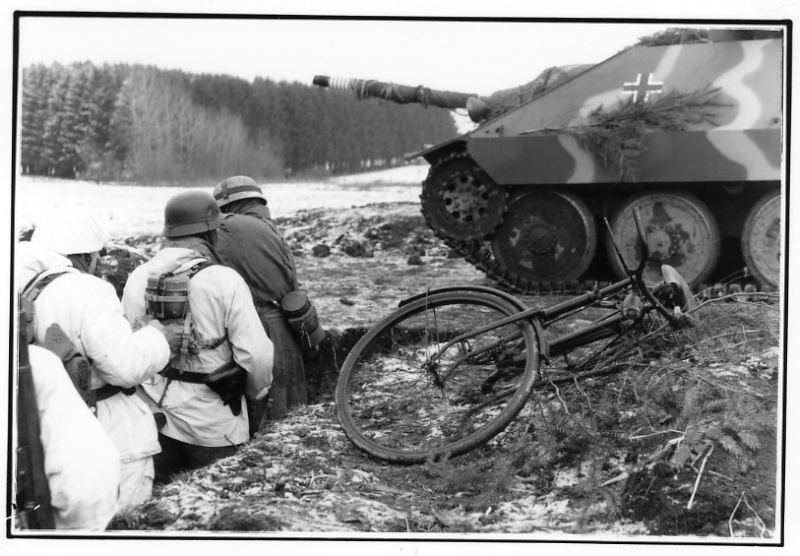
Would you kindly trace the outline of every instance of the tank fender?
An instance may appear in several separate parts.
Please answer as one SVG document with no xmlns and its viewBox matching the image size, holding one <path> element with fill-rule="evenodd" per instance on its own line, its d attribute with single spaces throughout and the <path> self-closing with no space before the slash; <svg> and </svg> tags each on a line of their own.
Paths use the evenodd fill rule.
<svg viewBox="0 0 800 556">
<path fill-rule="evenodd" d="M 419 157 L 424 157 L 429 164 L 433 164 L 437 161 L 445 157 L 454 151 L 466 149 L 466 145 L 467 133 L 450 139 L 432 146 L 423 149 L 419 151 L 408 154 L 404 157 L 407 162 Z"/>
</svg>

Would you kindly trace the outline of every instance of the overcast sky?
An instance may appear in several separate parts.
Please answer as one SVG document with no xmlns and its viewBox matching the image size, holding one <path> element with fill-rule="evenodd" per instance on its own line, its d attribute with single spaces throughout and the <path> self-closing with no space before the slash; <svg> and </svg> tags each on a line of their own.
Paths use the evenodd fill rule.
<svg viewBox="0 0 800 556">
<path fill-rule="evenodd" d="M 151 64 L 166 69 L 180 69 L 192 73 L 229 74 L 250 81 L 257 77 L 311 84 L 314 75 L 365 78 L 485 95 L 530 81 L 550 66 L 601 62 L 645 36 L 680 23 L 562 23 L 521 20 L 511 22 L 339 20 L 331 19 L 194 19 L 188 16 L 180 19 L 35 17 L 21 18 L 19 59 L 21 68 L 34 63 L 89 61 Z"/>
</svg>

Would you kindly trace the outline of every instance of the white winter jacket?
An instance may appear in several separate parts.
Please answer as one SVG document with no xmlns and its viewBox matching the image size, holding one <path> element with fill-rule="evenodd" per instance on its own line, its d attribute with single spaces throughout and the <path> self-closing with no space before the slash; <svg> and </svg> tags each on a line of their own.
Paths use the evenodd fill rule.
<svg viewBox="0 0 800 556">
<path fill-rule="evenodd" d="M 212 265 L 196 273 L 189 281 L 189 299 L 196 339 L 212 344 L 224 339 L 217 347 L 205 349 L 188 357 L 185 371 L 208 374 L 233 359 L 249 373 L 248 382 L 251 390 L 259 399 L 266 395 L 272 380 L 273 344 L 266 334 L 255 309 L 250 291 L 242 277 L 233 269 L 220 265 Z M 173 380 L 167 388 L 167 378 L 157 375 L 141 386 L 145 393 L 154 401 L 160 400 L 166 388 L 162 406 L 166 417 L 166 424 L 160 432 L 168 437 L 197 446 L 218 447 L 241 444 L 249 440 L 248 418 L 243 398 L 241 414 L 234 417 L 229 407 L 224 405 L 218 395 L 204 385 Z M 145 322 L 146 306 L 145 295 L 148 277 L 174 271 L 182 266 L 189 266 L 201 255 L 194 250 L 181 247 L 167 247 L 158 252 L 152 259 L 132 272 L 126 284 L 122 299 L 125 315 L 136 329 Z"/>
<path fill-rule="evenodd" d="M 93 363 L 92 387 L 97 388 L 105 384 L 129 388 L 140 384 L 166 366 L 170 356 L 169 346 L 163 334 L 149 326 L 134 332 L 123 314 L 122 306 L 112 285 L 97 277 L 72 269 L 69 259 L 28 242 L 21 242 L 18 247 L 17 258 L 19 288 L 24 287 L 33 275 L 44 270 L 39 279 L 50 273 L 69 268 L 71 272 L 57 278 L 44 288 L 34 303 L 36 340 L 43 339 L 47 328 L 54 323 L 58 324 L 77 349 Z M 122 464 L 152 456 L 160 451 L 154 419 L 148 405 L 137 396 L 119 393 L 97 404 L 97 417 L 119 452 Z"/>
<path fill-rule="evenodd" d="M 118 510 L 117 499 L 120 471 L 119 455 L 114 445 L 74 387 L 59 358 L 47 349 L 31 345 L 28 350 L 40 425 L 40 437 L 44 454 L 44 466 L 50 492 L 56 529 L 103 531 Z"/>
</svg>

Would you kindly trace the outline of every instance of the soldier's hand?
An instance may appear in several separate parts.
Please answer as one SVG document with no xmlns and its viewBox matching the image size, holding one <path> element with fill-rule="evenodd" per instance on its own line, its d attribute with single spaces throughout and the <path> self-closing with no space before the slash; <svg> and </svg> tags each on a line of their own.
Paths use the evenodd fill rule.
<svg viewBox="0 0 800 556">
<path fill-rule="evenodd" d="M 164 324 L 154 319 L 147 323 L 161 332 L 165 337 L 172 353 L 178 353 L 181 347 L 183 338 L 182 339 L 183 326 L 182 324 L 172 323 Z"/>
</svg>

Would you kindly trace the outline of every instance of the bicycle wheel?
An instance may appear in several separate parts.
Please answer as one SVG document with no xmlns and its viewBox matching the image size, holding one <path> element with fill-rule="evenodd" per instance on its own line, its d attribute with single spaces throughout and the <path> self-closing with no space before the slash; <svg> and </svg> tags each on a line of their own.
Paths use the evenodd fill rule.
<svg viewBox="0 0 800 556">
<path fill-rule="evenodd" d="M 393 462 L 414 463 L 460 455 L 486 442 L 501 431 L 520 411 L 532 392 L 541 363 L 536 331 L 530 321 L 519 321 L 475 334 L 475 331 L 520 311 L 498 296 L 473 292 L 448 292 L 420 298 L 399 309 L 375 325 L 354 347 L 344 363 L 335 392 L 337 415 L 346 434 L 358 447 L 379 458 Z"/>
</svg>

